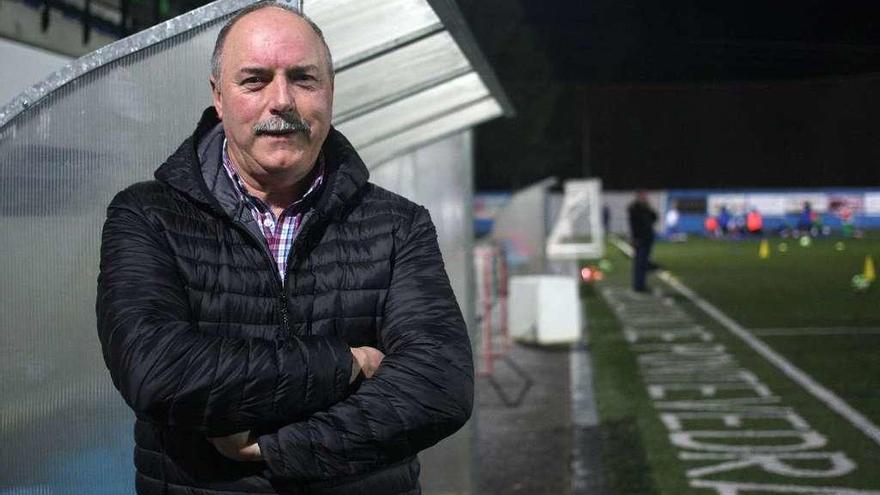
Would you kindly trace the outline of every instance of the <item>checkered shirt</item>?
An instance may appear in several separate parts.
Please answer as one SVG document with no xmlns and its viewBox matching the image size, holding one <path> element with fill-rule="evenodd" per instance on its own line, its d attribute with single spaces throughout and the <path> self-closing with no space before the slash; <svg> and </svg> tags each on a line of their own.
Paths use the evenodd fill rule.
<svg viewBox="0 0 880 495">
<path fill-rule="evenodd" d="M 227 151 L 226 141 L 224 139 L 222 158 L 223 166 L 233 183 L 238 196 L 251 213 L 266 240 L 270 253 L 275 261 L 280 275 L 283 281 L 286 273 L 287 259 L 294 239 L 299 228 L 307 205 L 306 199 L 323 184 L 325 170 L 322 155 L 318 159 L 318 173 L 302 198 L 284 208 L 277 219 L 272 212 L 270 207 L 262 200 L 253 196 L 249 193 L 237 172 L 237 167 L 232 161 Z"/>
</svg>

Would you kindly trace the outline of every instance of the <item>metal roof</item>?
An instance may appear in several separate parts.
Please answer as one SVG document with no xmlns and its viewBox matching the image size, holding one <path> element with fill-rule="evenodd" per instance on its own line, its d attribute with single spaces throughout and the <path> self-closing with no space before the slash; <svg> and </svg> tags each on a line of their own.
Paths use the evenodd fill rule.
<svg viewBox="0 0 880 495">
<path fill-rule="evenodd" d="M 456 5 L 451 0 L 385 0 L 369 2 L 353 2 L 349 0 L 304 0 L 303 9 L 323 30 L 336 60 L 337 82 L 333 123 L 352 141 L 367 163 L 377 163 L 437 138 L 462 130 L 506 113 L 511 115 L 512 109 L 493 73 L 475 44 Z"/>
<path fill-rule="evenodd" d="M 513 111 L 494 74 L 477 47 L 457 7 L 452 0 L 296 0 L 286 2 L 297 7 L 321 26 L 334 57 L 336 80 L 333 123 L 350 139 L 371 167 L 426 143 Z M 112 44 L 74 61 L 24 93 L 0 110 L 0 130 L 51 95 L 85 77 L 94 79 L 96 71 L 125 65 L 126 59 L 150 50 L 162 51 L 169 40 L 219 28 L 225 18 L 253 0 L 220 0 Z M 195 92 L 187 84 L 205 84 L 198 78 L 180 78 L 180 91 Z M 210 44 L 202 41 L 195 50 L 204 50 L 204 61 L 210 57 Z M 170 73 L 194 68 L 168 66 Z"/>
</svg>

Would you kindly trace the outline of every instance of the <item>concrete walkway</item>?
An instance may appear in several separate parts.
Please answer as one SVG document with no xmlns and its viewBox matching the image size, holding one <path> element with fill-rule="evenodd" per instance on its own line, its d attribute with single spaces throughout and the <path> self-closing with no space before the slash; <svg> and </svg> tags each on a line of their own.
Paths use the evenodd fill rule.
<svg viewBox="0 0 880 495">
<path fill-rule="evenodd" d="M 484 495 L 519 493 L 534 495 L 556 495 L 569 493 L 570 480 L 571 432 L 569 361 L 569 349 L 548 349 L 515 345 L 508 357 L 510 361 L 497 361 L 493 376 L 498 388 L 491 384 L 488 378 L 480 378 L 478 382 L 478 438 L 480 466 L 479 494 Z M 526 384 L 522 376 L 515 371 L 510 362 L 515 363 L 533 382 L 518 405 L 508 405 L 501 394 L 515 399 Z"/>
<path fill-rule="evenodd" d="M 589 389 L 585 393 L 584 380 L 590 381 L 590 375 L 576 376 L 572 381 L 572 372 L 579 373 L 589 368 L 588 356 L 583 346 L 544 347 L 515 345 L 506 360 L 497 362 L 491 379 L 484 377 L 478 379 L 478 398 L 477 423 L 480 466 L 479 495 L 520 493 L 534 495 L 556 495 L 573 494 L 608 495 L 602 484 L 599 460 L 599 436 Z"/>
</svg>

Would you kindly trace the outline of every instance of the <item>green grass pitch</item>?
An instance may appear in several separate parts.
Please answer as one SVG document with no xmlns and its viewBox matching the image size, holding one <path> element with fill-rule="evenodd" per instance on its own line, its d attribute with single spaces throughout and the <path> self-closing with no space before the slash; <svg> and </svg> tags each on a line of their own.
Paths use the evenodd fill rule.
<svg viewBox="0 0 880 495">
<path fill-rule="evenodd" d="M 863 293 L 851 288 L 852 276 L 863 272 L 866 255 L 880 263 L 880 239 L 821 239 L 812 241 L 810 247 L 802 247 L 795 239 L 768 239 L 769 258 L 759 258 L 759 240 L 725 241 L 695 239 L 682 243 L 657 243 L 653 258 L 681 278 L 693 289 L 749 328 L 774 327 L 880 327 L 880 281 Z M 841 242 L 843 250 L 835 248 Z M 782 244 L 787 249 L 779 251 Z"/>
<path fill-rule="evenodd" d="M 815 239 L 809 247 L 801 247 L 796 240 L 768 239 L 771 255 L 764 259 L 759 258 L 759 240 L 725 241 L 696 239 L 683 243 L 658 243 L 654 259 L 682 279 L 688 286 L 759 336 L 796 365 L 828 387 L 880 425 L 880 280 L 876 280 L 867 290 L 860 291 L 852 288 L 852 277 L 864 271 L 866 257 L 870 256 L 874 262 L 880 262 L 880 239 Z M 787 250 L 779 251 L 779 244 L 786 244 Z"/>
<path fill-rule="evenodd" d="M 759 258 L 759 240 L 727 241 L 696 239 L 683 243 L 657 243 L 654 259 L 695 291 L 876 424 L 880 424 L 880 279 L 865 291 L 852 288 L 852 276 L 863 273 L 866 255 L 880 263 L 880 239 L 820 239 L 803 248 L 796 240 L 771 238 L 769 258 Z M 610 245 L 607 256 L 613 265 L 605 280 L 584 287 L 583 299 L 589 323 L 589 340 L 595 368 L 595 385 L 600 416 L 609 433 L 602 447 L 608 478 L 616 493 L 704 494 L 718 491 L 694 487 L 685 472 L 696 464 L 680 460 L 682 450 L 670 445 L 669 434 L 648 394 L 636 363 L 637 355 L 623 337 L 622 325 L 601 294 L 604 288 L 629 286 L 631 261 Z M 768 474 L 760 469 L 736 469 L 707 479 L 794 487 L 827 486 L 845 487 L 863 493 L 880 493 L 880 447 L 731 334 L 652 275 L 648 285 L 658 287 L 695 319 L 718 336 L 716 341 L 726 346 L 742 366 L 755 372 L 759 378 L 829 440 L 826 451 L 843 450 L 860 467 L 847 475 L 829 479 L 790 479 Z M 778 492 L 771 491 L 739 492 L 743 495 Z"/>
</svg>

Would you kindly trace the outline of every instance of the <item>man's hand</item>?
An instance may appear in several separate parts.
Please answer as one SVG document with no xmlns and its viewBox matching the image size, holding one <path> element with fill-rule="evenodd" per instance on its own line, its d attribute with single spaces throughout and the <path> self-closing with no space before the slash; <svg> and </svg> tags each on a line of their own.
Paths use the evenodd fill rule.
<svg viewBox="0 0 880 495">
<path fill-rule="evenodd" d="M 350 379 L 350 383 L 354 382 L 360 371 L 363 371 L 366 378 L 371 378 L 375 373 L 385 356 L 381 351 L 372 347 L 364 346 L 362 347 L 351 348 L 351 352 L 353 356 L 352 369 L 352 373 Z"/>
<path fill-rule="evenodd" d="M 219 453 L 228 458 L 236 461 L 247 462 L 254 462 L 263 460 L 259 446 L 249 430 L 222 437 L 207 438 L 207 440 L 212 443 Z"/>
</svg>

